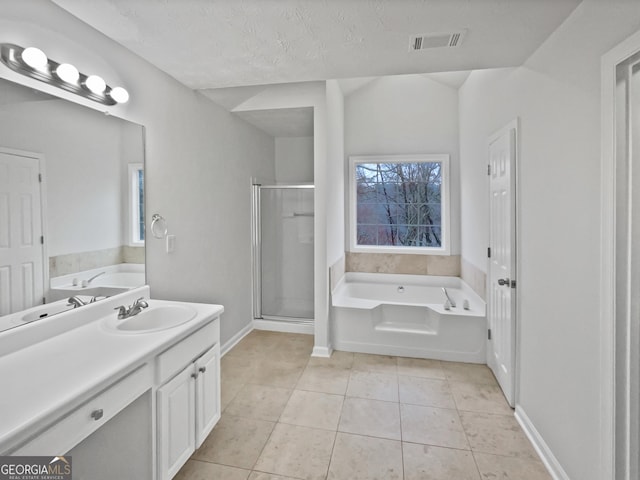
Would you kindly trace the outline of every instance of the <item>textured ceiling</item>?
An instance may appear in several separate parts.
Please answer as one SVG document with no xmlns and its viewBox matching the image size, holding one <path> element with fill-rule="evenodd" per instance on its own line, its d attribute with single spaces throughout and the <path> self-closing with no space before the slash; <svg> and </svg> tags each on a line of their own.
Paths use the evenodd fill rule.
<svg viewBox="0 0 640 480">
<path fill-rule="evenodd" d="M 52 0 L 59 5 L 193 89 L 201 89 L 414 73 L 444 72 L 520 65 L 562 22 L 578 4 L 578 0 Z M 464 29 L 468 32 L 461 46 L 409 52 L 409 37 L 414 34 L 443 33 Z"/>
</svg>

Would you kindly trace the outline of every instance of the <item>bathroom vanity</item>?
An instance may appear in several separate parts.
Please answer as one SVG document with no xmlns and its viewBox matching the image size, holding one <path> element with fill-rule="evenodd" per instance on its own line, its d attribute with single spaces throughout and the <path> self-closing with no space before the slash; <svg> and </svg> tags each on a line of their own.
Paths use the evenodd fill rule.
<svg viewBox="0 0 640 480">
<path fill-rule="evenodd" d="M 128 318 L 118 319 L 117 307 L 133 304 L 140 297 L 149 298 L 149 287 L 143 287 L 23 325 L 0 334 L 0 455 L 72 456 L 74 479 L 171 479 L 213 428 L 220 417 L 220 353 L 219 324 L 223 306 L 147 299 L 149 307 Z"/>
</svg>

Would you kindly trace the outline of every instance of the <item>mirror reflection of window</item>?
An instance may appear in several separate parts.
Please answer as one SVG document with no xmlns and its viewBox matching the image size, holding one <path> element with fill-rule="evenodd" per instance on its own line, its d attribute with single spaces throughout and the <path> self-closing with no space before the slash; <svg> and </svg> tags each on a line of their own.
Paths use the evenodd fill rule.
<svg viewBox="0 0 640 480">
<path fill-rule="evenodd" d="M 130 240 L 132 246 L 143 246 L 145 237 L 144 202 L 144 172 L 142 163 L 137 163 L 133 164 L 129 164 L 130 194 L 130 208 L 129 212 L 131 229 L 131 235 Z"/>
</svg>

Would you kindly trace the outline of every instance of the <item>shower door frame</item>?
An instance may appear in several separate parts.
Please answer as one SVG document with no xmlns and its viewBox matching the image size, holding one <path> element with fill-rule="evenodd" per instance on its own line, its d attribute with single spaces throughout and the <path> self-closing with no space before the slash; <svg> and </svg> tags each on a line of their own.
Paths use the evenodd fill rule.
<svg viewBox="0 0 640 480">
<path fill-rule="evenodd" d="M 304 318 L 277 316 L 270 315 L 264 316 L 262 310 L 262 246 L 261 223 L 261 189 L 273 190 L 284 189 L 315 189 L 315 185 L 306 183 L 296 184 L 266 184 L 252 183 L 252 223 L 251 227 L 252 241 L 252 302 L 253 320 L 263 320 L 280 322 L 283 324 L 313 326 L 315 321 L 315 298 L 314 301 L 314 318 Z M 315 284 L 315 262 L 313 279 Z M 315 238 L 314 240 L 314 251 L 315 249 Z M 315 286 L 314 288 L 314 298 L 315 296 Z"/>
</svg>

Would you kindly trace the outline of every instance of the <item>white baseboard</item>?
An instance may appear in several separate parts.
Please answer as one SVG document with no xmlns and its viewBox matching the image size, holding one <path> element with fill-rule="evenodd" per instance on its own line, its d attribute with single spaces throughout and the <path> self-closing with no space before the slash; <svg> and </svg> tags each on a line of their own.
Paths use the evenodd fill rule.
<svg viewBox="0 0 640 480">
<path fill-rule="evenodd" d="M 314 324 L 302 324 L 290 322 L 259 319 L 253 319 L 253 327 L 257 330 L 262 330 L 279 332 L 307 334 L 314 335 Z"/>
<path fill-rule="evenodd" d="M 222 345 L 221 350 L 221 357 L 223 356 L 252 331 L 254 327 L 252 321 L 226 342 Z"/>
<path fill-rule="evenodd" d="M 314 346 L 311 356 L 315 357 L 330 358 L 333 351 L 333 350 L 331 346 L 325 347 L 318 346 Z"/>
<path fill-rule="evenodd" d="M 551 450 L 533 424 L 520 405 L 516 405 L 515 414 L 516 419 L 531 442 L 534 448 L 540 457 L 545 466 L 554 480 L 570 480 L 570 478 L 554 455 Z"/>
</svg>

